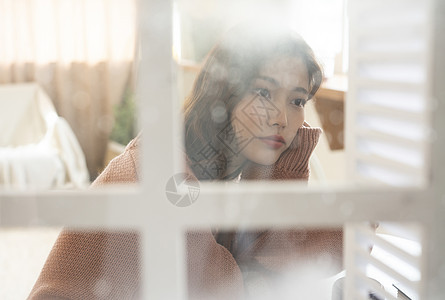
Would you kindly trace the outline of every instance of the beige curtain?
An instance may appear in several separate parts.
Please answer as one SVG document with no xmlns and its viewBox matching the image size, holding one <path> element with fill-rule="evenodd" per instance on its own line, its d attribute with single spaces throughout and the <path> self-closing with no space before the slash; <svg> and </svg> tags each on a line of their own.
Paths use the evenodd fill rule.
<svg viewBox="0 0 445 300">
<path fill-rule="evenodd" d="M 131 79 L 136 39 L 136 8 L 135 0 L 0 0 L 0 83 L 7 83 L 37 81 L 50 96 L 59 114 L 68 121 L 76 135 L 85 154 L 90 175 L 93 179 L 102 168 L 108 137 L 113 124 L 113 106 L 120 101 L 126 86 Z"/>
</svg>

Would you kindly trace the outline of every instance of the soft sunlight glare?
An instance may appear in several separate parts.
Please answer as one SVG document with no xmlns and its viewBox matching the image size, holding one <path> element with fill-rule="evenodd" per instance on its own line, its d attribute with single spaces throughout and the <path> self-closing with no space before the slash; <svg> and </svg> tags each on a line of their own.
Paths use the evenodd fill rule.
<svg viewBox="0 0 445 300">
<path fill-rule="evenodd" d="M 340 58 L 339 63 L 348 59 L 343 58 L 347 40 L 345 28 L 345 0 L 299 0 L 278 2 L 274 1 L 260 1 L 250 0 L 240 1 L 178 0 L 175 4 L 177 5 L 178 15 L 174 14 L 174 28 L 179 23 L 182 38 L 178 33 L 174 33 L 174 55 L 178 55 L 179 40 L 185 39 L 186 48 L 182 41 L 183 50 L 179 57 L 188 60 L 187 48 L 193 49 L 195 41 L 191 37 L 195 35 L 203 39 L 208 34 L 208 30 L 216 27 L 223 31 L 210 34 L 209 38 L 214 38 L 233 26 L 243 21 L 249 20 L 254 22 L 272 24 L 277 22 L 287 24 L 303 37 L 312 48 L 324 67 L 325 75 L 328 77 L 333 75 L 335 71 L 341 72 L 345 70 L 339 65 L 338 70 L 334 70 L 336 61 Z M 193 20 L 200 24 L 207 21 L 208 26 L 204 28 L 193 28 L 185 21 L 181 20 L 179 16 L 185 16 L 184 20 Z"/>
</svg>

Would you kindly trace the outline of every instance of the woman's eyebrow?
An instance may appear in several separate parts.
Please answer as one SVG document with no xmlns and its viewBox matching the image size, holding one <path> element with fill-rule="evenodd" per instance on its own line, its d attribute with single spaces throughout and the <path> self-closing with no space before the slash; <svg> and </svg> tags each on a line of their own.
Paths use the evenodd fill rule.
<svg viewBox="0 0 445 300">
<path fill-rule="evenodd" d="M 271 83 L 276 86 L 280 86 L 277 80 L 271 77 L 262 75 L 260 75 L 256 78 L 261 79 L 267 81 Z M 291 91 L 301 92 L 306 94 L 310 94 L 309 93 L 306 88 L 300 87 L 296 87 Z"/>
</svg>

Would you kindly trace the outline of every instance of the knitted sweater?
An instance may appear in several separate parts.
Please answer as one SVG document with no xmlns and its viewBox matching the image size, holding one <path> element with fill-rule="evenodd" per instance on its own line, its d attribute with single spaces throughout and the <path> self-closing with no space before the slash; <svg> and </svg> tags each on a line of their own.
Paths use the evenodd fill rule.
<svg viewBox="0 0 445 300">
<path fill-rule="evenodd" d="M 189 299 L 234 299 L 257 298 L 256 293 L 260 293 L 264 297 L 264 289 L 273 290 L 278 277 L 292 266 L 297 267 L 302 262 L 311 262 L 328 255 L 338 271 L 341 266 L 342 252 L 342 229 L 309 229 L 295 229 L 246 232 L 221 232 L 214 234 L 210 230 L 188 232 L 186 238 Z M 89 230 L 85 231 L 66 229 L 61 232 L 54 246 L 29 297 L 31 299 L 140 299 L 139 288 L 141 281 L 140 241 L 137 231 Z M 250 164 L 243 171 L 241 180 L 256 179 L 296 179 L 307 180 L 309 175 L 309 158 L 318 141 L 321 130 L 316 128 L 301 127 L 292 144 L 273 166 Z M 114 183 L 134 183 L 138 178 L 138 150 L 140 139 L 136 138 L 126 148 L 123 154 L 114 159 L 92 185 L 101 186 Z"/>
</svg>

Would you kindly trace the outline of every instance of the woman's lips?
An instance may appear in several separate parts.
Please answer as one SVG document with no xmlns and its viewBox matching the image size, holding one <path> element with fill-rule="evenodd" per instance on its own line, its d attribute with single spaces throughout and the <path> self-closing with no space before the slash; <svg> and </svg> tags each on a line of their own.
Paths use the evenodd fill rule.
<svg viewBox="0 0 445 300">
<path fill-rule="evenodd" d="M 261 137 L 260 140 L 268 146 L 273 149 L 278 149 L 285 145 L 285 141 L 283 137 L 278 135 L 272 135 L 274 136 Z"/>
</svg>

